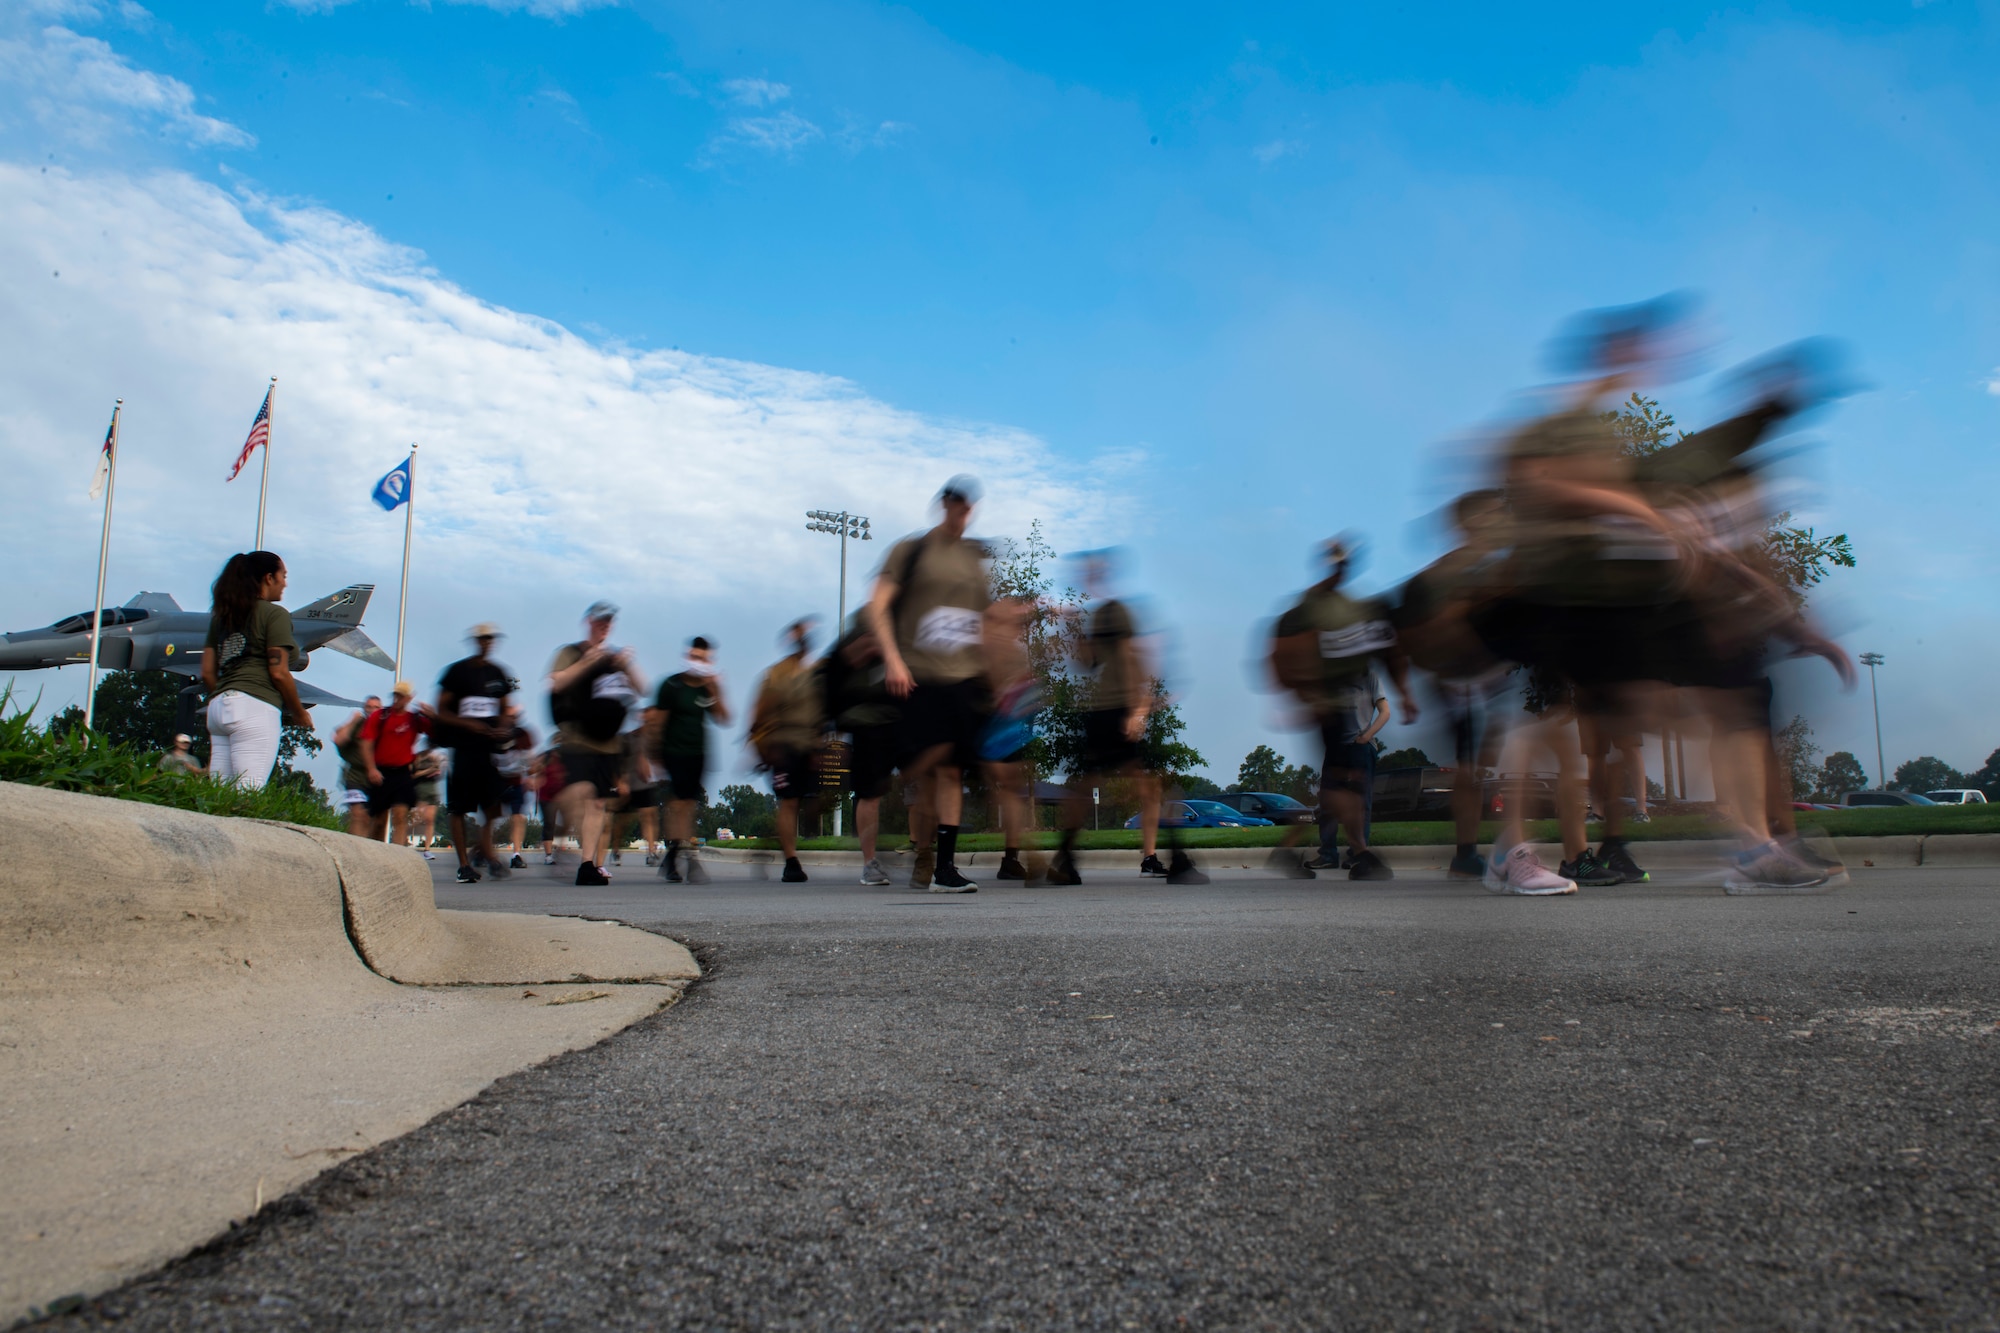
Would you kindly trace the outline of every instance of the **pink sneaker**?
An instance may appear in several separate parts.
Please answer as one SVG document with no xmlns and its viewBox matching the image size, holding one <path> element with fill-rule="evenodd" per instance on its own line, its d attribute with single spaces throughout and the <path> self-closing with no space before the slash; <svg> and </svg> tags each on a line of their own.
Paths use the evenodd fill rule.
<svg viewBox="0 0 2000 1333">
<path fill-rule="evenodd" d="M 1501 894 L 1532 896 L 1551 896 L 1576 893 L 1578 884 L 1544 867 L 1538 857 L 1525 842 L 1510 848 L 1504 858 L 1490 859 L 1483 883 L 1489 891 Z"/>
</svg>

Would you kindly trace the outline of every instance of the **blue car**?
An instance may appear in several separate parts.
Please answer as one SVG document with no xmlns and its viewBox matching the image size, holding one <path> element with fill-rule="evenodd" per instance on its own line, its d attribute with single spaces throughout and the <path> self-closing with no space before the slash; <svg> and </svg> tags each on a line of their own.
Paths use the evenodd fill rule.
<svg viewBox="0 0 2000 1333">
<path fill-rule="evenodd" d="M 1271 827 L 1274 821 L 1247 815 L 1219 802 L 1207 800 L 1170 801 L 1163 806 L 1160 823 L 1162 828 L 1206 828 Z M 1139 829 L 1139 816 L 1133 815 L 1123 826 L 1128 829 Z"/>
</svg>

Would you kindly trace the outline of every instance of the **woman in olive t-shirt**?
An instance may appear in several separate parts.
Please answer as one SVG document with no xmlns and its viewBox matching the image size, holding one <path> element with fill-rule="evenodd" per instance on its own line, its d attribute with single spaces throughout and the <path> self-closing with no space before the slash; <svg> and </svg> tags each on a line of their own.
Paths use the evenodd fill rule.
<svg viewBox="0 0 2000 1333">
<path fill-rule="evenodd" d="M 301 704 L 291 668 L 298 654 L 291 616 L 276 600 L 284 593 L 288 575 L 282 560 L 271 552 L 259 551 L 232 555 L 213 586 L 211 620 L 203 653 L 202 679 L 212 692 L 206 716 L 211 739 L 210 775 L 250 787 L 263 787 L 275 763 L 283 720 L 311 730 L 312 721 Z"/>
</svg>

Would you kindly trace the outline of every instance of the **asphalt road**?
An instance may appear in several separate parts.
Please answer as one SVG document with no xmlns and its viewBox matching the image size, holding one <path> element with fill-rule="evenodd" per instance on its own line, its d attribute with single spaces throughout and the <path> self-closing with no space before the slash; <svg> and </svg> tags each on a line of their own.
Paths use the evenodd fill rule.
<svg viewBox="0 0 2000 1333">
<path fill-rule="evenodd" d="M 1686 881 L 1525 901 L 1409 875 L 1386 886 L 1239 877 L 1185 889 L 1099 874 L 1083 889 L 1015 888 L 950 898 L 862 888 L 824 871 L 805 887 L 739 877 L 671 891 L 633 864 L 611 889 L 575 890 L 536 872 L 468 890 L 441 884 L 440 904 L 577 912 L 647 923 L 694 943 L 713 972 L 680 1005 L 597 1046 L 501 1081 L 471 1104 L 333 1171 L 216 1246 L 56 1322 L 146 1328 L 653 1328 L 1993 1327 L 2000 1322 L 2000 1042 L 1994 966 L 2000 871 L 1867 871 L 1826 897 L 1734 898 Z"/>
</svg>

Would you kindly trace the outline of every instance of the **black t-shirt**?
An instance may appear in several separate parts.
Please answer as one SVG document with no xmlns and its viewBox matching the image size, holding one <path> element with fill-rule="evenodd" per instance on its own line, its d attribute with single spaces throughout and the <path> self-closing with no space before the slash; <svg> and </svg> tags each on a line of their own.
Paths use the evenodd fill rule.
<svg viewBox="0 0 2000 1333">
<path fill-rule="evenodd" d="M 491 722 L 499 719 L 514 685 L 507 672 L 489 659 L 470 657 L 454 663 L 447 668 L 440 680 L 441 691 L 454 697 L 458 714 L 463 717 Z M 502 746 L 488 737 L 446 725 L 439 728 L 439 739 L 449 747 L 491 753 Z"/>
</svg>

